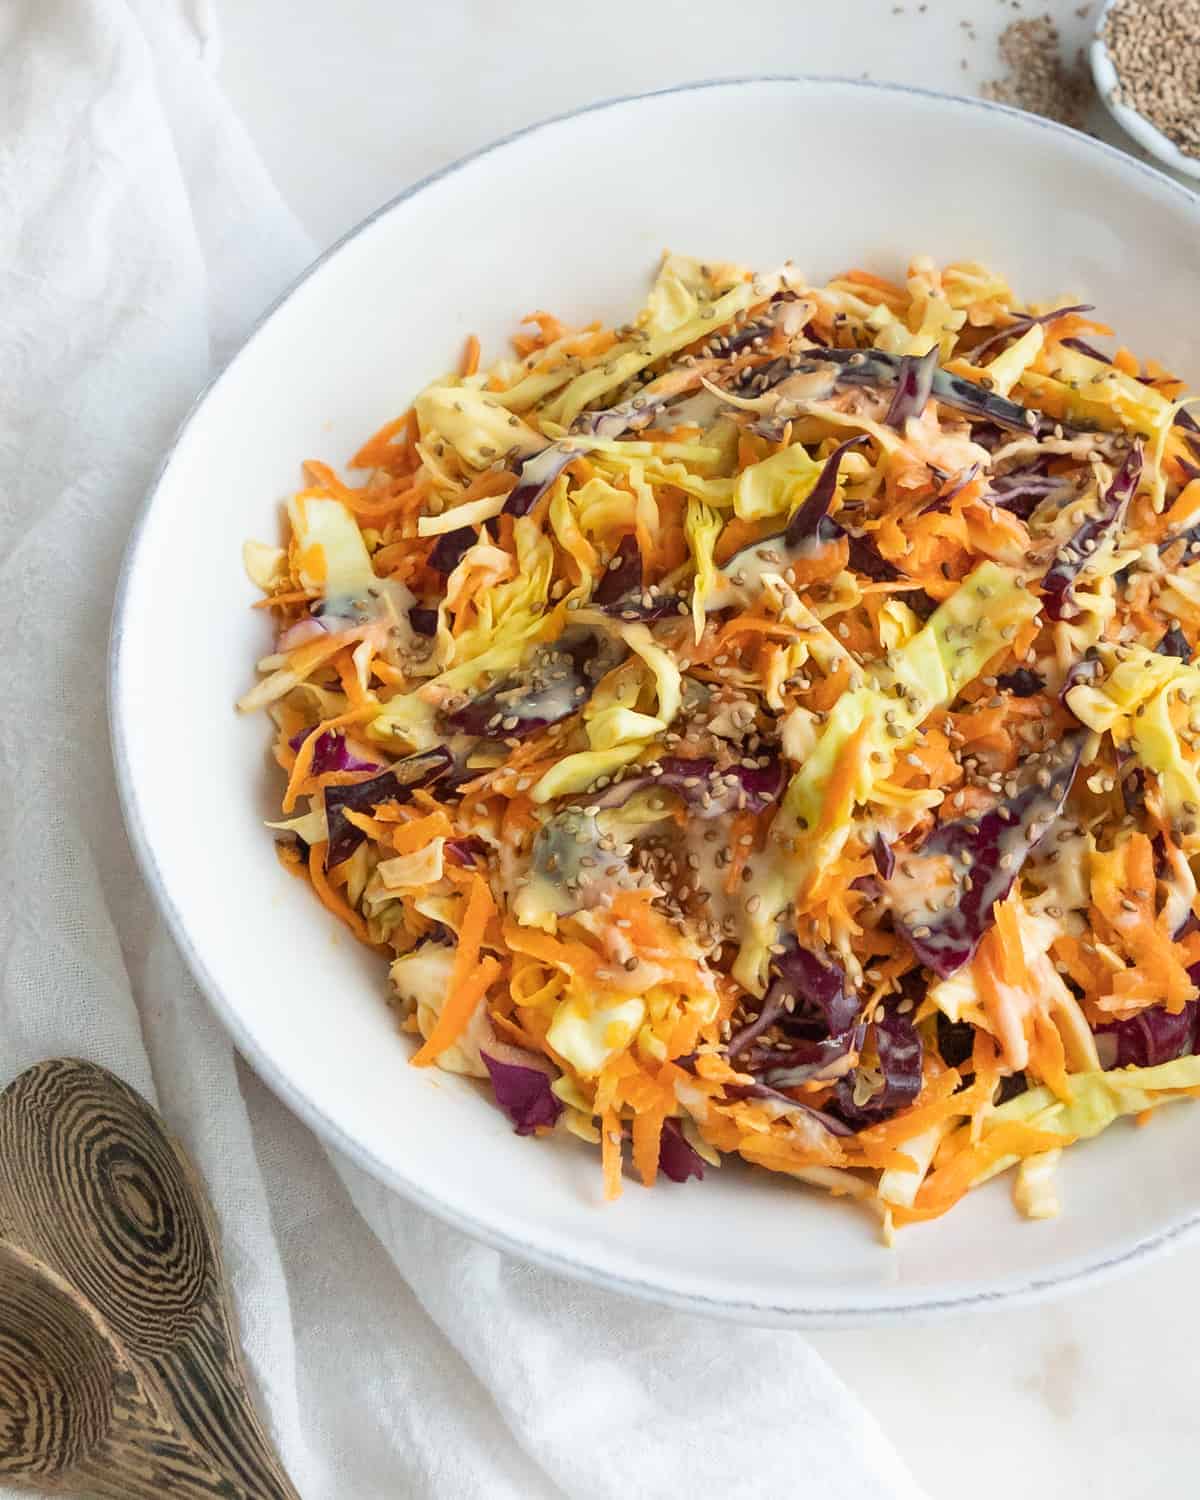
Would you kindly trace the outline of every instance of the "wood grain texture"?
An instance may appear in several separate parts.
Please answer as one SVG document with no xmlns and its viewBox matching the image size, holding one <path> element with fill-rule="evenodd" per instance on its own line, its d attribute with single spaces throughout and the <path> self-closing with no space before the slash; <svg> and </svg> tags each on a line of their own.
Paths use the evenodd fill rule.
<svg viewBox="0 0 1200 1500">
<path fill-rule="evenodd" d="M 219 1496 L 234 1500 L 298 1500 L 253 1410 L 233 1329 L 214 1220 L 199 1175 L 154 1111 L 129 1087 L 95 1064 L 57 1059 L 27 1070 L 0 1097 L 0 1483 L 35 1483 L 47 1491 L 137 1498 Z"/>
</svg>

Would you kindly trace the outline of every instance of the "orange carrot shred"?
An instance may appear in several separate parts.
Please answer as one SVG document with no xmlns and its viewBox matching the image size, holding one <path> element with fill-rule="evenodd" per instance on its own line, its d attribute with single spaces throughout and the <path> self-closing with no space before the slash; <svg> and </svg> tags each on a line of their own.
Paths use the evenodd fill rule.
<svg viewBox="0 0 1200 1500">
<path fill-rule="evenodd" d="M 612 1201 L 621 1196 L 622 1153 L 621 1146 L 620 1120 L 614 1110 L 604 1110 L 601 1119 L 601 1140 L 602 1164 L 606 1201 Z"/>
<path fill-rule="evenodd" d="M 471 871 L 469 892 L 459 934 L 452 975 L 441 1013 L 431 1035 L 411 1060 L 415 1066 L 428 1066 L 435 1062 L 438 1055 L 458 1037 L 468 1023 L 477 1003 L 499 971 L 499 964 L 492 958 L 479 962 L 480 948 L 488 922 L 496 912 L 488 883 L 481 876 Z M 481 987 L 481 975 L 488 977 Z"/>
<path fill-rule="evenodd" d="M 308 865 L 309 876 L 314 889 L 322 903 L 350 929 L 358 939 L 368 946 L 374 947 L 364 920 L 331 886 L 325 872 L 325 857 L 328 845 L 326 840 L 310 845 Z"/>
</svg>

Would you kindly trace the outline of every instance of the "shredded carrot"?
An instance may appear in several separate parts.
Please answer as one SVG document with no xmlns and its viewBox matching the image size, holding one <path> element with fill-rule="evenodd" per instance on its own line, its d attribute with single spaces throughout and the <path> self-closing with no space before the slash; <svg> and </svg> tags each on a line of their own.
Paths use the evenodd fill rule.
<svg viewBox="0 0 1200 1500">
<path fill-rule="evenodd" d="M 416 486 L 399 487 L 376 498 L 359 491 L 349 491 L 343 498 L 344 502 L 360 521 L 382 521 L 405 512 L 410 508 L 413 500 L 422 497 L 422 491 Z"/>
<path fill-rule="evenodd" d="M 391 843 L 397 854 L 408 854 L 424 848 L 436 837 L 449 838 L 453 836 L 453 827 L 445 812 L 437 811 L 395 826 L 391 832 Z"/>
<path fill-rule="evenodd" d="M 462 359 L 460 365 L 460 375 L 465 378 L 475 375 L 479 368 L 480 354 L 480 343 L 478 338 L 474 333 L 467 338 Z"/>
<path fill-rule="evenodd" d="M 949 1069 L 936 1077 L 927 1079 L 917 1102 L 904 1112 L 879 1125 L 870 1127 L 859 1133 L 856 1142 L 860 1147 L 897 1147 L 933 1126 L 958 1116 L 967 1117 L 980 1097 L 978 1081 L 955 1095 L 954 1090 L 961 1080 L 959 1075 L 954 1069 Z"/>
<path fill-rule="evenodd" d="M 374 947 L 364 920 L 331 886 L 326 876 L 324 863 L 328 845 L 326 840 L 310 845 L 308 864 L 308 874 L 313 887 L 322 903 L 350 929 L 359 940 L 368 946 Z"/>
<path fill-rule="evenodd" d="M 602 1165 L 606 1200 L 613 1201 L 621 1196 L 622 1157 L 620 1120 L 614 1111 L 607 1110 L 602 1114 L 601 1133 Z"/>
<path fill-rule="evenodd" d="M 538 958 L 567 974 L 575 972 L 587 977 L 593 976 L 600 960 L 594 950 L 577 941 L 563 941 L 532 929 L 527 929 L 508 919 L 504 924 L 503 936 L 506 946 L 513 952 L 524 953 Z"/>
<path fill-rule="evenodd" d="M 298 589 L 267 596 L 260 600 L 254 602 L 251 607 L 258 610 L 287 606 L 299 603 L 310 603 L 321 596 L 309 590 L 303 589 Z"/>
<path fill-rule="evenodd" d="M 1030 983 L 1018 922 L 1018 898 L 1014 890 L 1006 899 L 997 903 L 993 909 L 999 941 L 1000 969 L 1005 982 L 1015 987 L 1024 987 Z"/>
<path fill-rule="evenodd" d="M 1038 1129 L 1020 1122 L 1006 1122 L 992 1127 L 978 1146 L 962 1151 L 945 1166 L 935 1169 L 919 1188 L 913 1208 L 896 1208 L 896 1223 L 914 1222 L 940 1217 L 958 1202 L 975 1181 L 1006 1157 L 1014 1156 L 1019 1158 L 1058 1148 L 1071 1143 L 1074 1138 Z"/>
<path fill-rule="evenodd" d="M 662 1133 L 666 1114 L 670 1101 L 664 1100 L 659 1104 L 635 1114 L 632 1124 L 633 1163 L 646 1187 L 653 1187 L 657 1177 Z"/>
<path fill-rule="evenodd" d="M 842 279 L 856 287 L 865 300 L 881 303 L 896 311 L 903 309 L 908 301 L 908 296 L 904 289 L 872 273 L 857 268 L 846 272 Z"/>
<path fill-rule="evenodd" d="M 1164 518 L 1163 535 L 1170 535 L 1188 528 L 1200 513 L 1200 479 L 1192 479 L 1182 489 Z"/>
<path fill-rule="evenodd" d="M 495 905 L 487 882 L 477 874 L 472 874 L 464 913 L 459 931 L 453 971 L 443 1007 L 430 1037 L 412 1059 L 414 1066 L 427 1066 L 436 1061 L 437 1055 L 456 1040 L 469 1021 L 479 1000 L 499 972 L 499 964 L 492 957 L 480 961 L 480 947 L 489 921 L 495 913 Z"/>
<path fill-rule="evenodd" d="M 290 874 L 299 878 L 303 879 L 306 872 L 306 865 L 299 845 L 281 840 L 275 842 L 276 857 L 280 865 Z"/>
<path fill-rule="evenodd" d="M 500 963 L 491 956 L 482 959 L 476 967 L 464 977 L 459 987 L 452 990 L 427 1041 L 410 1060 L 415 1067 L 426 1067 L 435 1063 L 439 1055 L 456 1042 L 468 1025 L 477 1007 L 500 972 Z"/>
<path fill-rule="evenodd" d="M 1112 361 L 1115 367 L 1123 373 L 1136 378 L 1140 372 L 1140 363 L 1128 348 L 1122 346 L 1115 353 Z"/>
<path fill-rule="evenodd" d="M 1053 1019 L 1039 1011 L 1032 1016 L 1033 1036 L 1030 1043 L 1030 1058 L 1032 1069 L 1037 1076 L 1048 1085 L 1059 1099 L 1066 1103 L 1072 1102 L 1074 1096 L 1066 1069 L 1065 1049 L 1062 1037 Z"/>
<path fill-rule="evenodd" d="M 343 808 L 342 813 L 346 820 L 366 834 L 368 838 L 378 843 L 386 840 L 388 836 L 388 829 L 383 823 L 367 815 L 352 808 Z"/>
<path fill-rule="evenodd" d="M 490 1014 L 493 1025 L 508 1036 L 513 1042 L 536 1053 L 541 1049 L 541 1039 L 527 1030 L 511 1018 L 493 1010 Z"/>
<path fill-rule="evenodd" d="M 862 771 L 862 758 L 867 738 L 869 726 L 864 720 L 852 733 L 842 749 L 829 780 L 818 833 L 826 833 L 851 812 L 854 804 L 855 793 Z"/>
<path fill-rule="evenodd" d="M 377 715 L 379 711 L 378 703 L 358 706 L 318 724 L 309 732 L 298 748 L 282 801 L 283 812 L 290 814 L 294 810 L 297 798 L 311 774 L 313 756 L 318 742 L 322 735 L 356 724 L 366 722 Z"/>
<path fill-rule="evenodd" d="M 406 412 L 386 423 L 358 450 L 350 461 L 349 468 L 370 468 L 387 467 L 390 462 L 399 456 L 397 451 L 401 446 L 393 441 L 399 434 L 408 432 L 410 414 Z"/>
</svg>

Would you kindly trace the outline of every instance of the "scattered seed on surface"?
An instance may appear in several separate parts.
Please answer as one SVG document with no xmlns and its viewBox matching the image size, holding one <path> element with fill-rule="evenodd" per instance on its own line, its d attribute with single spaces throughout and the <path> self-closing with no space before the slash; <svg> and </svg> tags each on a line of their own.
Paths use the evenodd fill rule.
<svg viewBox="0 0 1200 1500">
<path fill-rule="evenodd" d="M 1083 128 L 1088 108 L 1094 93 L 1089 73 L 1081 53 L 1072 59 L 1065 57 L 1059 32 L 1048 16 L 1016 19 L 1003 30 L 998 41 L 999 56 L 1007 71 L 1003 78 L 985 82 L 981 91 L 984 98 L 1025 110 L 1079 129 Z"/>
</svg>

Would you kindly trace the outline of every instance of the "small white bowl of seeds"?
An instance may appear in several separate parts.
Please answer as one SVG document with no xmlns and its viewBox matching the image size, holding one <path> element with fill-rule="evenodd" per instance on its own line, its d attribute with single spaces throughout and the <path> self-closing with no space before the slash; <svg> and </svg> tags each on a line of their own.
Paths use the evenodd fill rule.
<svg viewBox="0 0 1200 1500">
<path fill-rule="evenodd" d="M 1097 90 L 1116 122 L 1161 164 L 1194 178 L 1200 178 L 1200 0 L 1107 0 L 1100 14 L 1089 58 Z"/>
</svg>

